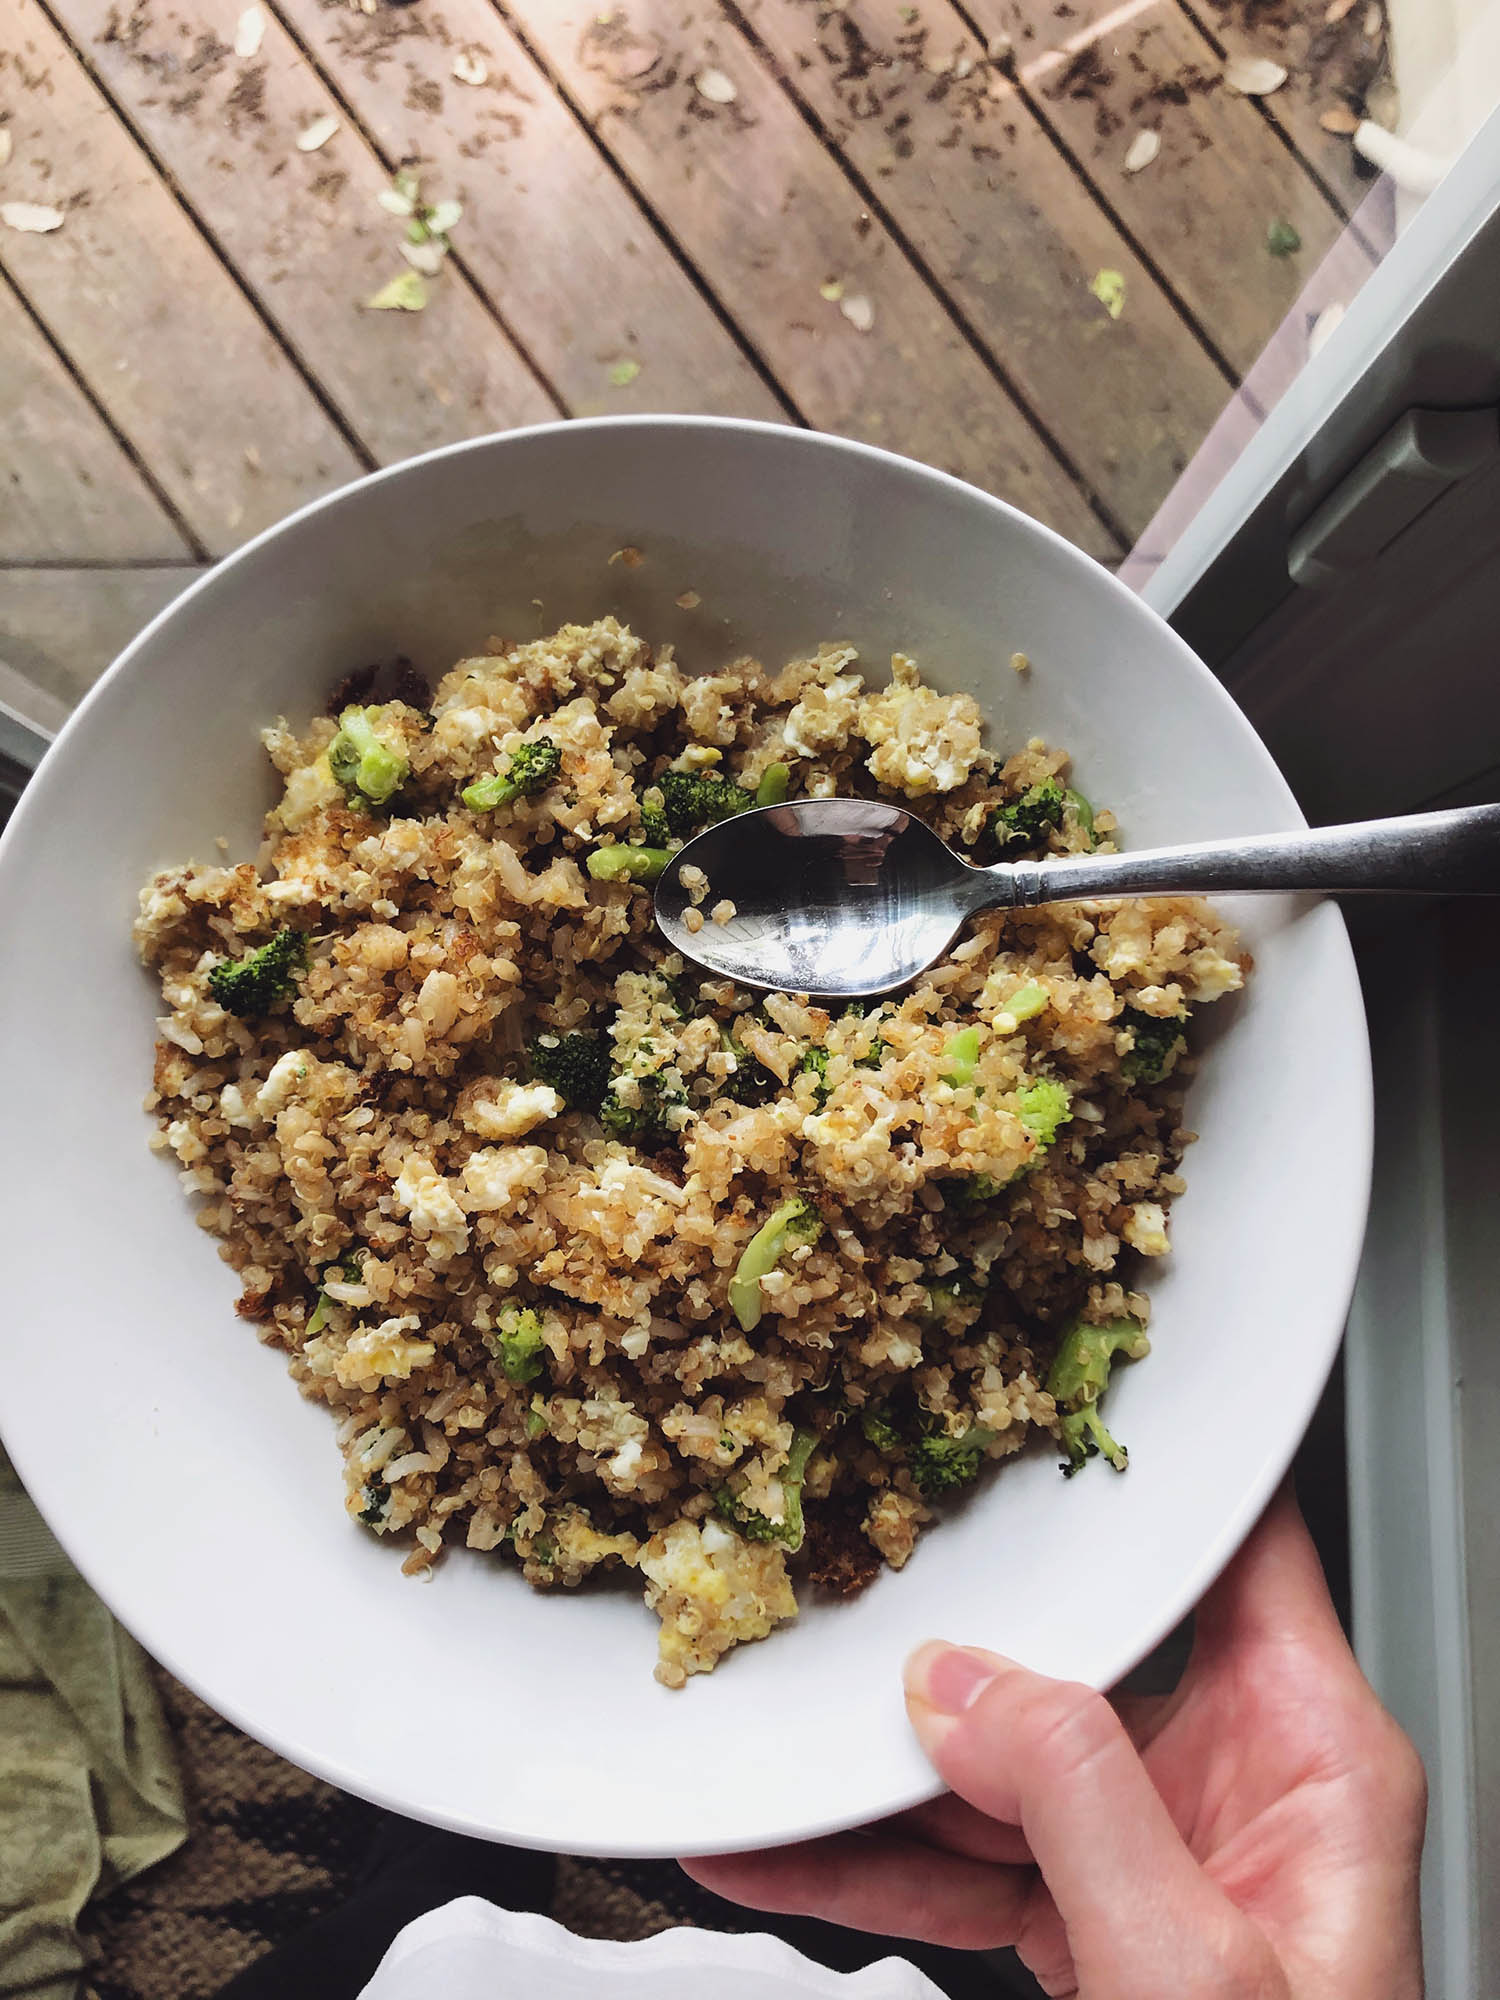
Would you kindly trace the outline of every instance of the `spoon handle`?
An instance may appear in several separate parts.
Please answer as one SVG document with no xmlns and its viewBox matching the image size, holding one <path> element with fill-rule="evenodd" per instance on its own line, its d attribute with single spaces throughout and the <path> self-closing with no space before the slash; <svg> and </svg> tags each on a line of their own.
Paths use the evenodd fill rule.
<svg viewBox="0 0 1500 2000">
<path fill-rule="evenodd" d="M 982 872 L 1010 880 L 1010 907 L 1109 897 L 1193 894 L 1218 895 L 1253 891 L 1347 893 L 1500 894 L 1500 803 L 1280 834 L 1106 855 L 1003 864 Z"/>
</svg>

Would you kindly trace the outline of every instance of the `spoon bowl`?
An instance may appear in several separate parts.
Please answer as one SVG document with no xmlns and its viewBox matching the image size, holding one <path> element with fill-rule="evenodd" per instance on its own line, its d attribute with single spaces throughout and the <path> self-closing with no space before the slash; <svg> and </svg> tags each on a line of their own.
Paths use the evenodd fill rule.
<svg viewBox="0 0 1500 2000">
<path fill-rule="evenodd" d="M 968 916 L 995 897 L 985 871 L 963 864 L 916 815 L 882 802 L 845 798 L 801 801 L 753 810 L 704 830 L 676 855 L 656 886 L 656 917 L 665 937 L 685 955 L 748 988 L 869 998 L 911 982 L 952 945 Z M 686 919 L 695 906 L 682 879 L 684 865 L 702 870 L 710 887 L 699 900 L 703 928 L 694 931 Z M 723 899 L 734 905 L 734 914 L 721 924 L 707 914 Z M 963 894 L 963 875 L 976 878 L 973 900 Z"/>
</svg>

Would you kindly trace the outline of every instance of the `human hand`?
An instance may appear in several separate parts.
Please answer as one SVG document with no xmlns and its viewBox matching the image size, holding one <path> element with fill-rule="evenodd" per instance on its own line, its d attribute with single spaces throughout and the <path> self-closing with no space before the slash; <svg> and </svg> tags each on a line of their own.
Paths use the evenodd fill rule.
<svg viewBox="0 0 1500 2000">
<path fill-rule="evenodd" d="M 704 1887 L 755 1908 L 814 1916 L 874 1932 L 973 1949 L 1013 1945 L 1049 1995 L 1106 2000 L 1421 2000 L 1418 1871 L 1425 1815 L 1425 1779 L 1415 1750 L 1364 1680 L 1338 1625 L 1315 1549 L 1287 1488 L 1198 1608 L 1194 1655 L 1171 1696 L 1110 1700 L 1081 1686 L 1050 1680 L 990 1653 L 929 1642 L 906 1663 L 907 1713 L 949 1794 L 871 1829 L 787 1848 L 682 1863 Z"/>
</svg>

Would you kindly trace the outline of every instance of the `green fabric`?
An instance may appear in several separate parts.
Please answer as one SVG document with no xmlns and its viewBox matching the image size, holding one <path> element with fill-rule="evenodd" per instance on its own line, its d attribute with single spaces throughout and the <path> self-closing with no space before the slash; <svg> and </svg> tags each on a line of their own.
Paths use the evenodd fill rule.
<svg viewBox="0 0 1500 2000">
<path fill-rule="evenodd" d="M 28 2000 L 74 2000 L 86 1956 L 77 1921 L 86 1903 L 173 1852 L 185 1838 L 185 1814 L 175 1755 L 145 1656 L 77 1574 L 31 1505 L 5 1455 L 0 1450 L 0 1995 L 26 1995 Z"/>
</svg>

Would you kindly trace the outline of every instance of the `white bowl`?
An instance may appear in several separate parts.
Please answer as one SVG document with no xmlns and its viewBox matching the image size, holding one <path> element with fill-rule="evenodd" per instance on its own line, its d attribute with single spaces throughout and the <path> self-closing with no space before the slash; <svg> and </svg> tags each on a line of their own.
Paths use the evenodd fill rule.
<svg viewBox="0 0 1500 2000">
<path fill-rule="evenodd" d="M 652 1681 L 656 1622 L 632 1593 L 536 1594 L 501 1563 L 457 1551 L 421 1586 L 345 1515 L 333 1429 L 232 1311 L 236 1282 L 195 1224 L 172 1170 L 146 1151 L 154 996 L 128 938 L 138 885 L 159 864 L 252 851 L 272 787 L 255 732 L 279 712 L 303 720 L 352 666 L 404 652 L 435 674 L 496 631 L 518 638 L 612 610 L 705 668 L 748 649 L 775 663 L 826 637 L 857 641 L 877 669 L 900 646 L 941 686 L 973 691 L 1003 745 L 1040 733 L 1073 749 L 1082 788 L 1117 811 L 1129 844 L 1293 828 L 1302 821 L 1270 758 L 1221 687 L 1153 613 L 1060 538 L 976 490 L 870 448 L 772 426 L 655 417 L 543 427 L 447 449 L 347 487 L 249 544 L 159 616 L 90 694 L 27 791 L 0 848 L 0 1022 L 6 1137 L 0 1169 L 0 1265 L 6 1278 L 0 1428 L 24 1480 L 82 1573 L 152 1652 L 223 1714 L 312 1772 L 418 1819 L 537 1847 L 606 1855 L 709 1851 L 791 1840 L 892 1812 L 935 1790 L 904 1720 L 897 1672 L 907 1649 L 930 1634 L 988 1645 L 1050 1672 L 1108 1686 L 1169 1632 L 1233 1552 L 1289 1463 L 1337 1350 L 1367 1199 L 1371 1111 L 1364 1021 L 1346 932 L 1334 906 L 1249 899 L 1238 909 L 1258 962 L 1246 997 L 1212 1009 L 1213 1058 L 1192 1090 L 1188 1191 L 1174 1210 L 1175 1255 L 1151 1271 L 1153 1355 L 1111 1391 L 1110 1424 L 1132 1449 L 1124 1478 L 1097 1462 L 1067 1483 L 1046 1449 L 1011 1464 L 856 1601 L 823 1607 L 675 1694 Z M 645 552 L 639 568 L 607 560 L 625 544 Z"/>
</svg>

